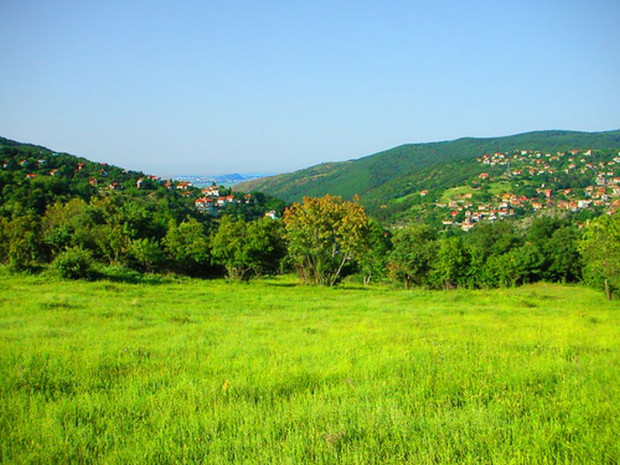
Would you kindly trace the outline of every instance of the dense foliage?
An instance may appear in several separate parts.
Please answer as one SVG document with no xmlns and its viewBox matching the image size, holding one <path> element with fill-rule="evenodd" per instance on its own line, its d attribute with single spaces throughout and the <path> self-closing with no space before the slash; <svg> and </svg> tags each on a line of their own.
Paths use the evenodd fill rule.
<svg viewBox="0 0 620 465">
<path fill-rule="evenodd" d="M 335 196 L 307 198 L 284 209 L 283 202 L 260 193 L 245 195 L 220 188 L 221 206 L 214 210 L 204 198 L 194 199 L 201 191 L 144 175 L 94 163 L 65 154 L 55 154 L 45 149 L 0 140 L 2 157 L 0 211 L 0 261 L 14 271 L 39 271 L 50 268 L 67 278 L 92 278 L 122 268 L 144 273 L 169 272 L 202 277 L 226 276 L 238 280 L 296 270 L 304 282 L 332 286 L 354 274 L 364 283 L 388 277 L 408 287 L 419 286 L 435 289 L 510 287 L 542 280 L 567 283 L 583 281 L 605 290 L 610 299 L 619 289 L 620 250 L 619 213 L 599 215 L 588 221 L 581 212 L 530 215 L 519 221 L 502 220 L 482 222 L 469 232 L 437 229 L 432 222 L 393 228 L 391 233 L 368 217 L 362 204 Z"/>
<path fill-rule="evenodd" d="M 591 222 L 579 244 L 579 248 L 584 258 L 585 265 L 584 274 L 587 282 L 599 287 L 604 286 L 607 297 L 611 298 L 612 294 L 620 289 L 620 213 L 611 217 L 602 216 Z"/>
<path fill-rule="evenodd" d="M 63 276 L 71 278 L 93 276 L 95 267 L 122 266 L 141 272 L 169 271 L 195 276 L 218 276 L 223 268 L 230 270 L 217 245 L 233 217 L 250 240 L 242 239 L 245 247 L 249 242 L 259 251 L 250 253 L 252 263 L 248 265 L 252 275 L 277 272 L 282 254 L 282 241 L 278 221 L 265 218 L 266 212 L 275 217 L 282 214 L 285 204 L 278 199 L 259 193 L 246 194 L 215 187 L 219 197 L 208 199 L 217 206 L 207 211 L 197 208 L 203 193 L 198 189 L 178 183 L 65 154 L 56 153 L 44 148 L 0 138 L 0 261 L 15 271 L 38 271 L 49 265 Z M 260 254 L 263 265 L 256 266 Z M 220 222 L 225 225 L 218 236 Z"/>
<path fill-rule="evenodd" d="M 270 219 L 264 218 L 246 223 L 243 219 L 238 217 L 227 216 L 222 219 L 216 232 L 211 239 L 211 248 L 214 261 L 226 268 L 227 276 L 232 279 L 247 280 L 254 276 L 277 273 L 279 269 L 279 264 L 286 253 L 284 242 L 281 222 Z"/>
<path fill-rule="evenodd" d="M 315 284 L 333 285 L 340 280 L 345 266 L 352 261 L 359 258 L 364 251 L 370 229 L 369 220 L 363 208 L 356 202 L 349 202 L 328 195 L 322 198 L 304 198 L 303 204 L 294 204 L 286 210 L 284 220 L 286 227 L 286 236 L 289 246 L 289 254 L 303 281 Z"/>
<path fill-rule="evenodd" d="M 407 286 L 412 283 L 439 289 L 448 289 L 456 287 L 477 288 L 487 288 L 518 285 L 541 280 L 561 282 L 577 282 L 581 278 L 582 262 L 577 249 L 579 230 L 567 219 L 539 217 L 528 227 L 519 227 L 515 224 L 504 221 L 482 225 L 469 233 L 456 237 L 437 238 L 432 229 L 424 225 L 417 225 L 401 230 L 395 235 L 391 261 L 393 275 Z"/>
</svg>

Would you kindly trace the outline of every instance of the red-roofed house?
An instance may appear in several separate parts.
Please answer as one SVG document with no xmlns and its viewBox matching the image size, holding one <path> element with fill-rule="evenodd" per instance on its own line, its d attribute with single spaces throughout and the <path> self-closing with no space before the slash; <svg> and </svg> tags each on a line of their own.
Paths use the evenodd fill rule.
<svg viewBox="0 0 620 465">
<path fill-rule="evenodd" d="M 213 213 L 215 209 L 215 203 L 213 199 L 205 197 L 202 197 L 195 200 L 195 206 L 197 210 L 203 213 Z"/>
<path fill-rule="evenodd" d="M 215 197 L 219 197 L 219 190 L 218 186 L 213 185 L 203 188 L 202 191 L 203 195 L 208 196 Z"/>
</svg>

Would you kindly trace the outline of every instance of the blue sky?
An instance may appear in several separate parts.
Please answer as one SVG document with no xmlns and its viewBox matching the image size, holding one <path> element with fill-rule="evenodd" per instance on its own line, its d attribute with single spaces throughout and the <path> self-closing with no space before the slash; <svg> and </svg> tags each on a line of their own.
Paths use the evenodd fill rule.
<svg viewBox="0 0 620 465">
<path fill-rule="evenodd" d="M 572 1 L 288 1 L 67 1 L 3 0 L 0 4 L 0 51 L 3 61 L 0 79 L 0 135 L 159 175 L 284 172 L 322 162 L 355 158 L 405 143 L 444 140 L 467 136 L 499 136 L 540 129 L 608 130 L 620 128 L 620 2 L 608 0 Z"/>
</svg>

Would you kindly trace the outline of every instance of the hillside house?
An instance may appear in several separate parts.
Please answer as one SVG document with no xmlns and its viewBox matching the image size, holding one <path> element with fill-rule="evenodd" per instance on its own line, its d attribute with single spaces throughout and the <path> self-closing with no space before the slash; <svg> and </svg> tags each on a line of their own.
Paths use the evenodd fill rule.
<svg viewBox="0 0 620 465">
<path fill-rule="evenodd" d="M 235 200 L 233 195 L 228 195 L 230 196 L 222 197 L 218 197 L 217 200 L 217 205 L 219 206 L 223 206 L 228 204 L 232 204 L 236 203 L 236 200 Z"/>
<path fill-rule="evenodd" d="M 214 199 L 206 197 L 202 197 L 195 200 L 195 207 L 199 212 L 204 213 L 211 214 L 215 212 L 215 203 Z"/>
<path fill-rule="evenodd" d="M 474 222 L 470 220 L 465 220 L 461 225 L 461 229 L 464 231 L 468 231 L 474 227 L 475 225 L 475 223 Z"/>
<path fill-rule="evenodd" d="M 578 209 L 582 209 L 589 208 L 592 201 L 590 200 L 578 200 L 577 203 L 577 207 Z"/>
<path fill-rule="evenodd" d="M 204 196 L 213 197 L 219 197 L 220 195 L 218 186 L 213 185 L 203 188 L 201 192 Z"/>
<path fill-rule="evenodd" d="M 597 188 L 594 195 L 596 197 L 601 197 L 606 195 L 607 188 L 604 186 L 601 187 Z"/>
</svg>

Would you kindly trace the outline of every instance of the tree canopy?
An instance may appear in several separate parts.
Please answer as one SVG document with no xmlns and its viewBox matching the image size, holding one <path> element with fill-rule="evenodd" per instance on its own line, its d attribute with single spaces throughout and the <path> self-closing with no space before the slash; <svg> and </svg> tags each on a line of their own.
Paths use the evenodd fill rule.
<svg viewBox="0 0 620 465">
<path fill-rule="evenodd" d="M 304 197 L 303 203 L 295 203 L 285 211 L 284 218 L 290 258 L 304 282 L 332 286 L 340 280 L 345 266 L 359 257 L 363 250 L 370 228 L 370 222 L 362 206 L 357 201 L 343 201 L 341 197 L 327 195 L 319 198 Z"/>
</svg>

